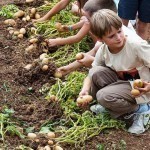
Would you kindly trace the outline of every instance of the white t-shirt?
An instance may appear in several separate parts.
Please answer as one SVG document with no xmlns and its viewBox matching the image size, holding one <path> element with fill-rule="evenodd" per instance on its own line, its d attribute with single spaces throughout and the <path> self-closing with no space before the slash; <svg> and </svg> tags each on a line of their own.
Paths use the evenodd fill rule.
<svg viewBox="0 0 150 150">
<path fill-rule="evenodd" d="M 127 38 L 125 45 L 121 51 L 116 54 L 112 54 L 109 50 L 107 45 L 105 44 L 101 45 L 97 52 L 94 60 L 92 65 L 93 67 L 98 66 L 107 66 L 119 73 L 124 72 L 133 72 L 131 71 L 136 69 L 140 76 L 140 78 L 146 81 L 150 81 L 150 46 L 146 41 L 142 39 L 135 33 L 129 30 L 128 28 L 124 27 L 123 26 L 123 30 Z M 144 97 L 144 102 L 150 101 L 150 93 L 146 93 L 146 98 L 144 94 L 142 97 Z M 141 101 L 138 97 L 138 103 Z M 143 100 L 142 102 L 139 103 L 143 103 Z"/>
</svg>

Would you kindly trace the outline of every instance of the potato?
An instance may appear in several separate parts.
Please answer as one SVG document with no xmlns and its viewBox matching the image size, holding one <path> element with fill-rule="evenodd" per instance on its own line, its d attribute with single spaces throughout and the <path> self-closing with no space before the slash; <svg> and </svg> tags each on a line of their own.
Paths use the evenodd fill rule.
<svg viewBox="0 0 150 150">
<path fill-rule="evenodd" d="M 58 99 L 55 95 L 51 95 L 49 100 L 53 102 L 58 101 Z"/>
<path fill-rule="evenodd" d="M 35 27 L 31 27 L 31 32 L 34 33 L 35 33 L 37 29 Z"/>
<path fill-rule="evenodd" d="M 7 30 L 10 31 L 10 30 L 14 30 L 14 28 L 12 27 L 8 27 Z"/>
<path fill-rule="evenodd" d="M 22 34 L 25 34 L 26 33 L 26 29 L 25 28 L 21 28 L 19 32 Z"/>
<path fill-rule="evenodd" d="M 39 139 L 35 139 L 35 142 L 38 143 L 41 141 Z"/>
<path fill-rule="evenodd" d="M 36 8 L 31 8 L 31 14 L 35 14 L 36 12 Z"/>
<path fill-rule="evenodd" d="M 22 39 L 23 38 L 23 34 L 19 33 L 21 34 L 18 34 L 18 38 Z"/>
<path fill-rule="evenodd" d="M 54 150 L 63 150 L 63 148 L 57 145 L 57 147 L 56 145 Z"/>
<path fill-rule="evenodd" d="M 35 19 L 39 19 L 41 17 L 37 12 L 35 15 Z"/>
<path fill-rule="evenodd" d="M 44 1 L 45 4 L 49 4 L 51 2 L 47 1 Z"/>
<path fill-rule="evenodd" d="M 133 85 L 134 89 L 135 87 L 142 88 L 144 86 L 143 83 L 144 82 L 140 79 L 136 79 L 135 81 L 134 79 Z"/>
<path fill-rule="evenodd" d="M 49 59 L 47 58 L 43 58 L 42 63 L 42 65 L 47 65 L 49 63 Z"/>
<path fill-rule="evenodd" d="M 43 150 L 50 150 L 52 149 L 48 146 L 50 145 L 46 145 Z"/>
<path fill-rule="evenodd" d="M 49 139 L 54 138 L 56 137 L 54 132 L 49 132 L 48 131 L 47 136 Z"/>
<path fill-rule="evenodd" d="M 93 100 L 92 96 L 90 95 L 84 95 L 77 98 L 77 104 L 80 105 L 86 102 L 89 103 Z"/>
<path fill-rule="evenodd" d="M 48 140 L 48 143 L 49 145 L 53 145 L 54 143 L 52 140 Z"/>
<path fill-rule="evenodd" d="M 39 40 L 36 38 L 32 38 L 32 40 L 31 38 L 29 42 L 31 43 L 35 43 Z"/>
<path fill-rule="evenodd" d="M 59 31 L 61 30 L 62 26 L 62 24 L 58 22 L 55 24 L 55 28 Z"/>
<path fill-rule="evenodd" d="M 78 53 L 75 58 L 76 58 L 76 60 L 84 59 L 82 58 L 84 57 L 83 53 Z"/>
<path fill-rule="evenodd" d="M 14 35 L 19 35 L 19 31 L 14 31 Z"/>
<path fill-rule="evenodd" d="M 30 3 L 35 1 L 34 0 L 26 0 L 26 3 Z"/>
<path fill-rule="evenodd" d="M 25 17 L 22 18 L 22 19 L 25 23 L 27 21 Z"/>
<path fill-rule="evenodd" d="M 27 21 L 31 21 L 29 20 L 31 19 L 29 15 L 27 15 L 26 18 Z"/>
<path fill-rule="evenodd" d="M 54 74 L 54 77 L 57 78 L 62 78 L 63 75 L 62 74 L 60 71 L 56 71 Z"/>
<path fill-rule="evenodd" d="M 4 21 L 5 24 L 14 26 L 15 24 L 16 26 L 16 23 L 14 19 L 8 19 Z"/>
<path fill-rule="evenodd" d="M 135 96 L 139 96 L 140 95 L 140 91 L 136 89 L 132 89 L 131 92 L 132 95 Z"/>
<path fill-rule="evenodd" d="M 48 69 L 48 65 L 44 65 L 42 68 L 43 71 L 47 71 Z"/>
<path fill-rule="evenodd" d="M 17 18 L 23 17 L 25 14 L 25 12 L 21 10 L 20 10 L 14 14 L 14 17 Z"/>
<path fill-rule="evenodd" d="M 30 52 L 34 49 L 34 45 L 33 44 L 31 45 L 25 49 L 26 52 Z"/>
<path fill-rule="evenodd" d="M 27 137 L 28 135 L 28 138 L 33 139 L 34 139 L 38 136 L 34 133 L 28 133 Z"/>
<path fill-rule="evenodd" d="M 39 60 L 42 60 L 47 57 L 49 56 L 45 53 L 42 53 L 39 58 L 41 59 Z"/>
</svg>

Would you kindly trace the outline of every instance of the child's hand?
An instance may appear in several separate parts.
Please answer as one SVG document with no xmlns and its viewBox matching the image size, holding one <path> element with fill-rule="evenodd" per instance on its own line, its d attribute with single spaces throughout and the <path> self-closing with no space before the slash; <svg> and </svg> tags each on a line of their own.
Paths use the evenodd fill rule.
<svg viewBox="0 0 150 150">
<path fill-rule="evenodd" d="M 83 59 L 77 60 L 78 62 L 82 64 L 82 65 L 87 67 L 91 67 L 91 65 L 94 59 L 94 57 L 86 53 L 83 53 L 84 56 Z"/>
<path fill-rule="evenodd" d="M 69 67 L 68 66 L 64 66 L 57 69 L 57 70 L 62 73 L 63 77 L 64 76 L 70 73 L 71 71 Z"/>
<path fill-rule="evenodd" d="M 134 88 L 140 91 L 140 95 L 138 96 L 140 96 L 148 92 L 150 92 L 150 83 L 148 82 L 143 81 L 143 88 L 140 88 L 136 87 Z"/>
<path fill-rule="evenodd" d="M 79 94 L 79 96 L 88 95 L 89 93 L 86 89 L 82 89 Z"/>
<path fill-rule="evenodd" d="M 47 42 L 49 47 L 52 47 L 60 45 L 59 44 L 59 42 L 61 38 L 57 38 L 55 39 L 48 39 Z"/>
</svg>

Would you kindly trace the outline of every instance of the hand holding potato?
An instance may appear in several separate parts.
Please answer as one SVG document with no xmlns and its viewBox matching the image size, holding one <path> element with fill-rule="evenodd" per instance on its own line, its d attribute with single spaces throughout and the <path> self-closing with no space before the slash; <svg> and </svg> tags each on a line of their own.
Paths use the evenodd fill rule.
<svg viewBox="0 0 150 150">
<path fill-rule="evenodd" d="M 79 96 L 77 99 L 77 104 L 79 107 L 83 107 L 89 104 L 93 99 L 91 95 L 82 95 L 84 96 Z"/>
</svg>

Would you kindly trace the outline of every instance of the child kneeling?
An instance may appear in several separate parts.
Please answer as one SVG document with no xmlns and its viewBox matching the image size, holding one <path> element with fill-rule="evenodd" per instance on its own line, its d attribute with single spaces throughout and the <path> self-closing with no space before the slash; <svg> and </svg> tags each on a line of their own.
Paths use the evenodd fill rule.
<svg viewBox="0 0 150 150">
<path fill-rule="evenodd" d="M 150 107 L 148 103 L 150 100 L 150 93 L 148 92 L 144 94 L 139 97 L 135 97 L 131 95 L 132 85 L 134 79 L 140 78 L 146 81 L 150 81 L 150 45 L 145 41 L 141 39 L 135 39 L 129 36 L 125 36 L 122 27 L 122 22 L 120 18 L 112 11 L 107 9 L 103 9 L 96 12 L 90 19 L 91 23 L 91 31 L 104 43 L 98 50 L 95 57 L 94 61 L 92 65 L 92 69 L 90 69 L 88 77 L 85 79 L 83 87 L 80 93 L 82 95 L 90 93 L 98 102 L 102 106 L 108 110 L 112 117 L 117 118 L 124 115 L 130 114 L 134 116 L 134 121 L 132 125 L 128 130 L 128 132 L 138 134 L 143 133 L 145 130 L 144 125 L 148 123 L 150 116 Z"/>
</svg>

